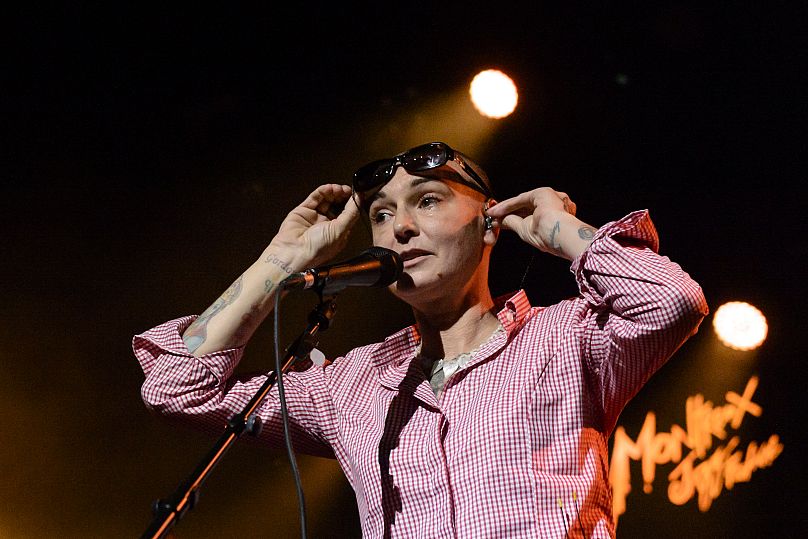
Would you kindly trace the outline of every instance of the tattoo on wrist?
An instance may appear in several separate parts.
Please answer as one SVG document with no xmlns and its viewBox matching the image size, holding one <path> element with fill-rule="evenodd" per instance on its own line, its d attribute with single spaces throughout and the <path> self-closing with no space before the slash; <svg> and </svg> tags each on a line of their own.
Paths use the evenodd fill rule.
<svg viewBox="0 0 808 539">
<path fill-rule="evenodd" d="M 583 226 L 578 229 L 578 234 L 581 239 L 586 240 L 592 240 L 596 232 L 596 229 L 590 226 Z"/>
<path fill-rule="evenodd" d="M 266 279 L 264 285 L 265 293 L 268 294 L 276 287 L 276 284 L 270 279 Z"/>
<path fill-rule="evenodd" d="M 273 254 L 269 254 L 264 261 L 266 263 L 270 263 L 277 266 L 281 269 L 288 274 L 294 273 L 288 262 L 282 260 Z"/>
<path fill-rule="evenodd" d="M 224 306 L 230 305 L 237 299 L 240 294 L 242 289 L 243 275 L 237 278 L 231 285 L 222 295 L 220 299 L 224 302 Z"/>
<path fill-rule="evenodd" d="M 204 343 L 207 337 L 207 325 L 209 321 L 226 307 L 234 302 L 241 293 L 243 276 L 241 276 L 210 306 L 187 328 L 182 337 L 189 351 L 192 353 Z"/>
<path fill-rule="evenodd" d="M 561 250 L 561 246 L 558 240 L 558 236 L 560 232 L 560 222 L 557 220 L 551 232 L 550 237 L 549 246 L 552 250 L 559 251 Z"/>
</svg>

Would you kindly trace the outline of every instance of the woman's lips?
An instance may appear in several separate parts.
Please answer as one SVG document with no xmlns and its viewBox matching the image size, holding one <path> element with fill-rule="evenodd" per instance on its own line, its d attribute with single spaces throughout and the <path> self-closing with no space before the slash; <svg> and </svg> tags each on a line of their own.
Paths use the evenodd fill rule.
<svg viewBox="0 0 808 539">
<path fill-rule="evenodd" d="M 413 266 L 417 264 L 424 259 L 426 255 L 418 255 L 417 257 L 411 258 L 408 259 L 403 262 L 403 266 L 404 268 L 408 268 Z"/>
<path fill-rule="evenodd" d="M 405 269 L 413 266 L 425 259 L 425 257 L 432 254 L 424 251 L 411 251 L 402 253 L 403 265 Z"/>
</svg>

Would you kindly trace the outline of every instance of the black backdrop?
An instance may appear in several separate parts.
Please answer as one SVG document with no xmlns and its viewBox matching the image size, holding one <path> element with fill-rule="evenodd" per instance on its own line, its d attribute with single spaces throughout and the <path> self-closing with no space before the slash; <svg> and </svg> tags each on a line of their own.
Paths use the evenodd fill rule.
<svg viewBox="0 0 808 539">
<path fill-rule="evenodd" d="M 805 256 L 801 166 L 804 154 L 805 90 L 797 78 L 804 68 L 805 40 L 797 31 L 806 13 L 783 8 L 700 6 L 664 2 L 591 8 L 495 6 L 483 10 L 440 4 L 397 5 L 396 9 L 337 7 L 106 8 L 91 4 L 19 9 L 4 21 L 3 117 L 6 128 L 2 167 L 4 301 L 0 305 L 0 419 L 0 535 L 11 537 L 123 537 L 140 535 L 148 523 L 150 501 L 173 491 L 213 442 L 205 436 L 168 425 L 148 414 L 138 398 L 142 375 L 130 351 L 131 336 L 169 318 L 201 311 L 259 254 L 288 210 L 322 181 L 346 182 L 356 165 L 425 140 L 442 139 L 468 149 L 489 172 L 503 197 L 545 184 L 570 192 L 584 220 L 597 226 L 635 209 L 649 208 L 662 237 L 661 248 L 702 284 L 713 312 L 724 301 L 742 299 L 758 305 L 769 318 L 770 338 L 757 353 L 729 354 L 717 346 L 708 321 L 626 409 L 621 424 L 636 438 L 647 410 L 657 411 L 660 432 L 684 421 L 685 398 L 698 392 L 720 405 L 727 390 L 739 391 L 752 373 L 762 380 L 754 400 L 764 408 L 761 418 L 747 418 L 739 432 L 744 444 L 779 434 L 785 450 L 772 465 L 717 498 L 706 514 L 693 501 L 679 507 L 666 500 L 668 466 L 659 466 L 653 493 L 642 493 L 639 463 L 632 463 L 632 492 L 618 531 L 624 537 L 725 537 L 795 536 L 806 527 L 803 448 L 802 285 Z M 203 489 L 200 505 L 175 529 L 179 537 L 294 537 L 297 533 L 296 500 L 285 455 L 238 444 Z M 333 356 L 409 323 L 409 313 L 380 290 L 344 291 L 334 326 L 324 336 L 320 347 Z M 332 461 L 300 457 L 313 537 L 357 537 L 358 518 L 352 492 Z M 499 122 L 474 120 L 466 132 L 451 123 L 474 112 L 458 98 L 475 72 L 491 66 L 508 71 L 520 87 L 520 103 L 514 115 Z M 541 255 L 528 274 L 526 289 L 534 303 L 547 304 L 576 293 L 565 263 Z M 530 253 L 519 242 L 505 236 L 493 259 L 492 287 L 497 294 L 518 286 Z M 314 298 L 303 295 L 285 301 L 282 333 L 288 341 L 298 332 Z M 244 369 L 270 368 L 271 336 L 268 323 L 249 346 Z M 360 251 L 369 238 L 363 229 L 355 233 L 345 256 Z"/>
</svg>

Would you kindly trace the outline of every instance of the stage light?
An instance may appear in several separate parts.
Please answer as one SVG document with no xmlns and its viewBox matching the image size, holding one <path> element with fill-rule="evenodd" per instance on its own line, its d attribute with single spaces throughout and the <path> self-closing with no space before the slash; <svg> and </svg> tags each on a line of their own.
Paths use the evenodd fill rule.
<svg viewBox="0 0 808 539">
<path fill-rule="evenodd" d="M 768 326 L 765 318 L 761 311 L 746 302 L 735 301 L 726 303 L 715 312 L 713 319 L 713 328 L 720 341 L 725 345 L 736 350 L 751 350 L 760 346 L 767 336 Z"/>
<path fill-rule="evenodd" d="M 496 119 L 504 118 L 513 112 L 518 100 L 517 90 L 513 80 L 501 71 L 492 69 L 480 72 L 472 80 L 469 91 L 472 102 L 477 110 L 484 116 Z"/>
</svg>

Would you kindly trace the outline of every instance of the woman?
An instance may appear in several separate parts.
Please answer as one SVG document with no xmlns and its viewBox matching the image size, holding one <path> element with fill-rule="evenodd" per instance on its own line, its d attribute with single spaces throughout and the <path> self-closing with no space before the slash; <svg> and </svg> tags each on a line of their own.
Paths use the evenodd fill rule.
<svg viewBox="0 0 808 539">
<path fill-rule="evenodd" d="M 442 143 L 431 143 L 362 167 L 354 175 L 354 186 L 323 185 L 290 213 L 260 258 L 201 316 L 173 320 L 134 338 L 134 350 L 146 374 L 142 397 L 152 410 L 215 430 L 243 407 L 265 378 L 238 380 L 231 375 L 250 336 L 270 311 L 278 285 L 288 274 L 327 262 L 344 247 L 348 233 L 363 211 L 369 216 L 374 244 L 400 253 L 405 271 L 389 290 L 412 307 L 416 323 L 377 343 L 358 348 L 327 365 L 284 376 L 296 449 L 337 459 L 355 491 L 365 537 L 558 537 L 579 533 L 591 538 L 614 536 L 608 473 L 608 439 L 624 405 L 695 330 L 708 311 L 700 287 L 677 265 L 657 254 L 657 236 L 647 212 L 639 211 L 596 229 L 575 217 L 576 207 L 565 193 L 542 187 L 496 203 L 486 174 L 471 160 Z M 500 231 L 512 231 L 536 249 L 570 260 L 581 296 L 547 307 L 531 307 L 522 290 L 495 302 L 488 288 L 489 258 Z M 276 446 L 282 440 L 277 396 L 273 391 L 259 410 L 265 424 L 260 438 Z"/>
</svg>

